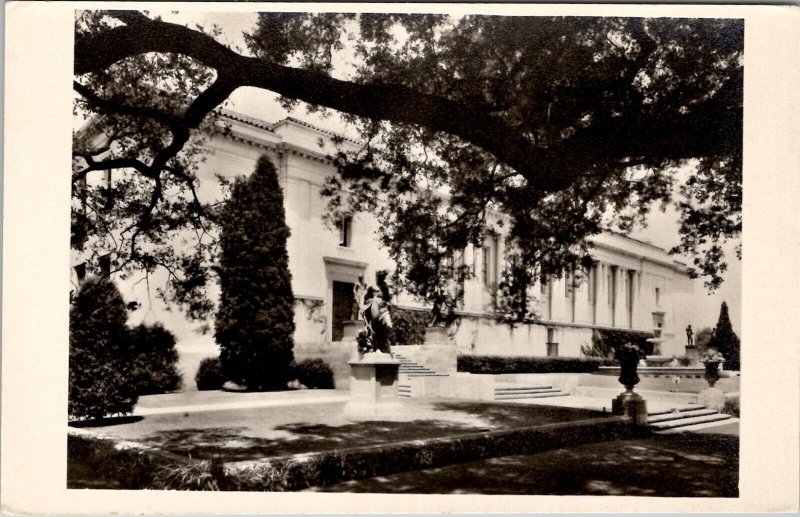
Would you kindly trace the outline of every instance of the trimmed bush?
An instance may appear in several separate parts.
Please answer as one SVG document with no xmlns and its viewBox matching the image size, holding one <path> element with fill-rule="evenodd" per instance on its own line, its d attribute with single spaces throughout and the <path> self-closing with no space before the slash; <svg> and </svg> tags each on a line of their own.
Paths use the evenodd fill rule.
<svg viewBox="0 0 800 517">
<path fill-rule="evenodd" d="M 307 359 L 293 365 L 293 371 L 297 381 L 310 389 L 334 389 L 335 385 L 333 370 L 324 360 L 315 358 L 316 359 Z"/>
<path fill-rule="evenodd" d="M 457 371 L 479 374 L 511 374 L 534 373 L 590 373 L 598 370 L 599 366 L 610 366 L 614 364 L 614 360 L 594 358 L 542 357 L 532 357 L 459 355 L 457 359 Z"/>
<path fill-rule="evenodd" d="M 202 359 L 195 377 L 197 389 L 201 391 L 210 390 L 220 390 L 225 382 L 223 374 L 221 362 L 218 357 Z"/>
<path fill-rule="evenodd" d="M 731 396 L 730 393 L 726 398 L 724 405 L 721 412 L 739 418 L 740 416 L 740 397 L 737 395 L 739 394 Z"/>
<path fill-rule="evenodd" d="M 653 333 L 639 331 L 620 329 L 595 329 L 592 335 L 591 346 L 581 346 L 581 353 L 588 357 L 613 358 L 615 349 L 629 342 L 636 345 L 648 355 L 652 355 L 654 344 L 646 340 L 654 337 Z"/>
<path fill-rule="evenodd" d="M 282 192 L 274 166 L 265 155 L 258 160 L 255 172 L 248 179 L 237 179 L 232 188 L 231 198 L 221 211 L 219 282 L 220 286 L 220 299 L 215 326 L 215 338 L 220 347 L 220 357 L 225 378 L 253 390 L 285 390 L 290 376 L 290 365 L 293 361 L 294 303 L 286 244 L 291 231 L 286 224 Z"/>
<path fill-rule="evenodd" d="M 182 378 L 177 368 L 178 354 L 175 347 L 176 343 L 174 336 L 160 324 L 150 326 L 141 323 L 130 331 L 134 356 L 133 369 L 134 382 L 139 395 L 167 393 L 179 390 L 182 385 Z"/>
<path fill-rule="evenodd" d="M 709 342 L 708 347 L 718 350 L 725 358 L 724 368 L 727 370 L 740 370 L 740 340 L 733 330 L 729 315 L 727 303 L 723 301 L 721 305 L 720 312 L 717 324 Z"/>
<path fill-rule="evenodd" d="M 391 313 L 393 328 L 392 345 L 422 345 L 425 341 L 425 334 L 426 328 L 431 319 L 431 315 L 430 311 L 417 311 L 392 307 Z"/>
<path fill-rule="evenodd" d="M 125 303 L 119 291 L 109 278 L 87 278 L 74 298 L 70 313 L 69 379 L 68 411 L 71 418 L 99 419 L 108 415 L 125 414 L 132 412 L 138 398 L 131 365 L 134 356 L 130 342 L 130 332 L 126 326 L 127 314 Z"/>
</svg>

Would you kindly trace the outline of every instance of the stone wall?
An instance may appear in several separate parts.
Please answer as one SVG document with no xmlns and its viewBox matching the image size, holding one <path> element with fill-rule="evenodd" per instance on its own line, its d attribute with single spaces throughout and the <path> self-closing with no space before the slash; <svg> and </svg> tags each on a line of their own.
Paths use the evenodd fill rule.
<svg viewBox="0 0 800 517">
<path fill-rule="evenodd" d="M 461 318 L 454 340 L 459 354 L 510 356 L 547 356 L 547 326 L 538 324 L 526 324 L 513 327 L 497 322 L 490 318 L 466 316 Z M 553 341 L 559 344 L 558 355 L 565 357 L 580 357 L 581 345 L 591 345 L 592 329 L 584 327 L 554 326 Z"/>
</svg>

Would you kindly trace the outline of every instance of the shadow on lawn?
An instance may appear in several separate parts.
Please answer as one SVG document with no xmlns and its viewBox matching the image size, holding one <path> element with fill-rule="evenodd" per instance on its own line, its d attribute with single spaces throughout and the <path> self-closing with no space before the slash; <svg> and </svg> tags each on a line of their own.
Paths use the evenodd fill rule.
<svg viewBox="0 0 800 517">
<path fill-rule="evenodd" d="M 109 427 L 119 425 L 124 425 L 138 422 L 144 419 L 142 416 L 134 416 L 107 417 L 99 419 L 75 421 L 67 423 L 70 427 L 79 428 L 86 428 Z"/>
<path fill-rule="evenodd" d="M 603 442 L 554 450 L 526 456 L 509 456 L 462 464 L 349 482 L 316 489 L 321 491 L 342 492 L 515 494 L 538 495 L 616 495 L 670 497 L 738 497 L 739 438 L 735 435 L 685 435 L 653 436 L 649 439 Z"/>
<path fill-rule="evenodd" d="M 490 425 L 501 428 L 512 428 L 559 423 L 612 416 L 610 414 L 592 410 L 528 404 L 447 401 L 433 404 L 434 409 L 441 411 L 455 411 L 470 414 L 487 420 Z"/>
<path fill-rule="evenodd" d="M 177 454 L 204 459 L 217 458 L 224 462 L 248 460 L 276 456 L 350 448 L 411 440 L 427 439 L 492 430 L 524 427 L 602 417 L 602 413 L 593 411 L 541 406 L 486 403 L 453 402 L 434 403 L 430 406 L 435 412 L 432 418 L 400 422 L 394 421 L 367 421 L 338 425 L 303 422 L 289 423 L 266 429 L 262 436 L 249 427 L 198 427 L 157 431 L 148 434 L 136 440 Z M 464 423 L 465 415 L 471 423 Z"/>
<path fill-rule="evenodd" d="M 277 426 L 275 430 L 283 432 L 283 437 L 265 438 L 246 435 L 246 427 L 214 428 L 195 428 L 154 432 L 138 440 L 149 445 L 154 445 L 174 453 L 201 459 L 217 458 L 224 462 L 248 460 L 302 453 L 315 452 L 450 435 L 487 430 L 444 421 L 419 420 L 408 422 L 397 422 L 375 421 L 354 423 L 340 426 L 296 423 Z"/>
</svg>

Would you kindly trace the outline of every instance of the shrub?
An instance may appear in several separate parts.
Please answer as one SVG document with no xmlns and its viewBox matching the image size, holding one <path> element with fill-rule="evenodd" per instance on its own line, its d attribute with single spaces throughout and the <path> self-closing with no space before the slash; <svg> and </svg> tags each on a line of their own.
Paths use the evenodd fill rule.
<svg viewBox="0 0 800 517">
<path fill-rule="evenodd" d="M 613 360 L 596 358 L 541 357 L 520 357 L 459 355 L 457 359 L 457 371 L 480 374 L 507 374 L 530 373 L 590 373 L 595 371 L 601 366 L 609 366 L 614 364 Z"/>
<path fill-rule="evenodd" d="M 293 369 L 294 375 L 299 382 L 310 389 L 333 389 L 335 386 L 334 376 L 331 367 L 324 361 L 320 359 L 308 359 L 293 365 Z"/>
<path fill-rule="evenodd" d="M 282 193 L 275 168 L 265 155 L 258 161 L 255 172 L 248 179 L 238 179 L 233 185 L 231 197 L 221 211 L 220 260 L 218 271 L 220 286 L 220 298 L 215 327 L 215 338 L 221 349 L 220 356 L 225 378 L 255 390 L 274 390 L 285 389 L 290 375 L 290 365 L 293 359 L 294 303 L 286 245 L 290 232 L 286 224 Z"/>
<path fill-rule="evenodd" d="M 653 337 L 653 333 L 620 329 L 595 329 L 592 335 L 591 346 L 581 346 L 581 353 L 588 357 L 594 357 L 609 358 L 613 357 L 616 349 L 624 344 L 629 342 L 637 346 L 644 351 L 646 355 L 652 355 L 653 351 L 653 343 L 646 340 Z"/>
<path fill-rule="evenodd" d="M 716 327 L 708 344 L 708 348 L 713 348 L 719 351 L 725 358 L 724 366 L 726 370 L 740 370 L 740 340 L 733 330 L 729 316 L 728 309 L 726 302 L 722 302 L 718 322 Z"/>
<path fill-rule="evenodd" d="M 392 344 L 397 345 L 422 345 L 425 341 L 425 330 L 431 318 L 430 311 L 417 311 L 392 307 L 391 313 L 393 328 Z"/>
<path fill-rule="evenodd" d="M 131 329 L 132 348 L 135 355 L 132 370 L 138 395 L 166 393 L 179 390 L 182 384 L 182 378 L 177 368 L 178 354 L 175 346 L 176 342 L 174 336 L 160 324 L 149 326 L 141 324 Z"/>
<path fill-rule="evenodd" d="M 723 407 L 721 411 L 723 413 L 731 415 L 737 418 L 741 417 L 740 416 L 740 397 L 737 395 L 731 396 L 729 395 L 726 399 Z"/>
<path fill-rule="evenodd" d="M 222 370 L 221 360 L 217 357 L 203 359 L 200 364 L 197 372 L 195 378 L 197 389 L 201 391 L 210 390 L 220 390 L 225 382 Z"/>
<path fill-rule="evenodd" d="M 686 356 L 680 356 L 676 358 L 680 366 L 689 366 L 691 363 L 691 358 L 690 358 Z"/>
<path fill-rule="evenodd" d="M 70 313 L 69 386 L 68 405 L 69 415 L 74 418 L 100 419 L 107 415 L 131 413 L 138 399 L 131 368 L 133 356 L 130 344 L 130 334 L 126 326 L 127 314 L 126 307 L 118 288 L 107 278 L 90 278 L 85 281 L 74 298 Z"/>
</svg>

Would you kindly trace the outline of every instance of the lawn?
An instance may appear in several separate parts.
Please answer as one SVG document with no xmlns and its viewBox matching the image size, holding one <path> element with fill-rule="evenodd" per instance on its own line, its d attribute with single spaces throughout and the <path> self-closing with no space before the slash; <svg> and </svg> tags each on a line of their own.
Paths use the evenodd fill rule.
<svg viewBox="0 0 800 517">
<path fill-rule="evenodd" d="M 404 402 L 406 409 L 397 421 L 349 421 L 343 415 L 343 402 L 185 413 L 175 413 L 129 418 L 116 425 L 108 425 L 94 429 L 103 434 L 154 446 L 169 452 L 198 459 L 219 459 L 225 463 L 301 453 L 325 451 L 413 440 L 436 438 L 485 431 L 510 429 L 605 417 L 603 413 L 588 410 L 528 405 L 528 406 L 443 400 L 434 402 L 409 400 Z"/>
<path fill-rule="evenodd" d="M 676 497 L 738 497 L 739 438 L 735 435 L 711 432 L 706 434 L 655 435 L 646 439 L 608 441 L 574 446 L 528 455 L 507 456 L 442 467 L 352 481 L 310 489 L 316 491 L 345 492 L 448 494 L 588 495 L 610 495 Z"/>
</svg>

